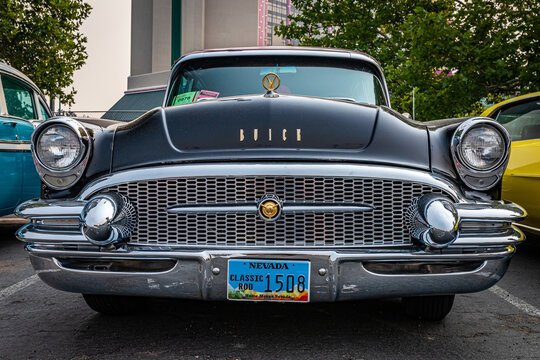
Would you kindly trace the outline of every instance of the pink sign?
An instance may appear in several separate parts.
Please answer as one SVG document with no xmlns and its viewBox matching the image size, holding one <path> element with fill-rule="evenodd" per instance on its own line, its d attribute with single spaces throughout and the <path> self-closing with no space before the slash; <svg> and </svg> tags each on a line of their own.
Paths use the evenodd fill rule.
<svg viewBox="0 0 540 360">
<path fill-rule="evenodd" d="M 268 13 L 267 0 L 258 0 L 258 45 L 261 46 L 265 46 L 266 42 L 267 18 Z"/>
<path fill-rule="evenodd" d="M 219 96 L 219 92 L 217 92 L 206 90 L 201 90 L 196 97 L 195 101 L 197 101 L 203 99 L 217 98 Z"/>
</svg>

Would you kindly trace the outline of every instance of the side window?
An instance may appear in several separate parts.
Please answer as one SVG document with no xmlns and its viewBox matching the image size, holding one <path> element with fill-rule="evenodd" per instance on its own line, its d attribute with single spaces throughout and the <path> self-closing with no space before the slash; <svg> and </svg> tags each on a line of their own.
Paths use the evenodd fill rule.
<svg viewBox="0 0 540 360">
<path fill-rule="evenodd" d="M 387 105 L 381 83 L 380 83 L 379 79 L 375 76 L 373 76 L 375 96 L 376 101 L 376 105 Z"/>
<path fill-rule="evenodd" d="M 536 97 L 535 99 L 520 103 L 501 110 L 495 119 L 504 126 L 508 131 L 513 141 L 536 139 L 540 139 L 540 98 Z"/>
<path fill-rule="evenodd" d="M 45 108 L 44 106 L 40 101 L 39 106 L 42 117 L 43 120 L 47 120 L 49 117 L 49 116 L 46 109 Z"/>
<path fill-rule="evenodd" d="M 20 82 L 8 76 L 2 76 L 2 81 L 8 114 L 14 116 L 29 120 L 37 118 L 32 97 L 33 99 L 33 93 Z"/>
</svg>

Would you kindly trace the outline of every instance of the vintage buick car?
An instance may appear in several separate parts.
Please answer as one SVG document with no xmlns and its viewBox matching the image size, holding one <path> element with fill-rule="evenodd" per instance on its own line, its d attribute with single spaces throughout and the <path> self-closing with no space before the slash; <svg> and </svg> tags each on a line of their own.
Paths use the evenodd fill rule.
<svg viewBox="0 0 540 360">
<path fill-rule="evenodd" d="M 51 113 L 40 90 L 31 80 L 19 71 L 0 61 L 0 167 L 1 171 L 0 182 L 0 216 L 11 214 L 17 205 L 26 200 L 40 195 L 41 181 L 36 171 L 30 151 L 30 140 L 36 124 L 50 117 Z"/>
<path fill-rule="evenodd" d="M 217 50 L 192 53 L 181 58 L 172 69 L 164 104 L 133 121 L 104 126 L 63 117 L 39 125 L 32 138 L 33 155 L 44 186 L 41 197 L 18 206 L 17 214 L 33 221 L 17 231 L 41 280 L 58 289 L 83 294 L 88 305 L 98 312 L 115 314 L 134 309 L 133 297 L 144 296 L 212 300 L 236 300 L 298 302 L 326 302 L 401 296 L 407 313 L 423 319 L 443 319 L 453 306 L 454 294 L 485 290 L 501 279 L 518 244 L 525 237 L 512 223 L 527 217 L 520 206 L 500 200 L 500 181 L 508 160 L 509 136 L 505 129 L 492 119 L 480 117 L 424 123 L 412 122 L 392 110 L 383 72 L 375 59 L 359 52 L 288 47 Z"/>
<path fill-rule="evenodd" d="M 482 115 L 493 118 L 507 129 L 512 139 L 511 151 L 507 168 L 503 177 L 501 194 L 504 199 L 515 201 L 527 209 L 529 217 L 518 225 L 530 233 L 540 234 L 540 92 L 536 92 L 509 99 L 495 105 L 486 110 Z"/>
</svg>

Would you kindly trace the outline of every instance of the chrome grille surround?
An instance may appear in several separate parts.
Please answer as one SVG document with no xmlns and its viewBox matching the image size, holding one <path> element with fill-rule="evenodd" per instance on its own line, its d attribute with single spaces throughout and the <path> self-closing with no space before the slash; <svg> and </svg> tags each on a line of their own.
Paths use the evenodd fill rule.
<svg viewBox="0 0 540 360">
<path fill-rule="evenodd" d="M 186 171 L 186 176 L 182 176 L 182 166 L 176 166 L 177 171 L 165 171 L 170 176 L 159 178 L 160 170 L 154 173 L 155 179 L 143 176 L 132 178 L 128 176 L 105 180 L 101 186 L 82 192 L 88 198 L 96 191 L 116 191 L 128 197 L 138 209 L 139 223 L 129 242 L 135 245 L 148 245 L 211 248 L 243 247 L 248 248 L 270 247 L 313 248 L 347 248 L 393 246 L 406 246 L 411 244 L 411 238 L 404 220 L 404 214 L 414 198 L 426 193 L 444 194 L 455 200 L 460 197 L 448 183 L 434 179 L 426 173 L 396 168 L 352 165 L 335 165 L 315 166 L 309 171 L 320 170 L 321 176 L 302 174 L 294 176 L 294 168 L 281 166 L 280 174 L 271 173 L 272 167 L 279 169 L 279 164 L 272 164 L 266 173 L 248 167 L 239 172 L 237 166 L 219 164 L 216 169 L 237 169 L 210 176 L 197 176 L 197 171 Z M 287 213 L 275 223 L 265 222 L 255 214 L 245 213 L 208 213 L 174 214 L 165 212 L 167 207 L 181 204 L 208 205 L 254 203 L 267 193 L 276 194 L 286 203 L 356 204 L 361 203 L 375 207 L 372 212 L 348 213 Z M 418 173 L 411 180 L 407 179 L 407 173 Z M 210 174 L 211 165 L 205 165 L 205 172 Z M 193 170 L 204 165 L 187 165 Z M 416 178 L 424 177 L 431 180 L 419 182 Z M 311 169 L 309 165 L 302 165 L 302 169 Z M 395 173 L 394 179 L 388 175 L 392 174 L 391 168 Z M 383 175 L 373 169 L 382 169 Z M 348 171 L 349 166 L 356 171 Z M 262 174 L 246 175 L 258 172 Z"/>
</svg>

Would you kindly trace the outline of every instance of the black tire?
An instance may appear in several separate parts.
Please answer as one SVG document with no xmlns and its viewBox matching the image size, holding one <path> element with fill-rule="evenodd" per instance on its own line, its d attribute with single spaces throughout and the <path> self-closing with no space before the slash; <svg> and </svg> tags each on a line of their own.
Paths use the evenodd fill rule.
<svg viewBox="0 0 540 360">
<path fill-rule="evenodd" d="M 137 303 L 138 299 L 134 297 L 124 296 L 105 295 L 101 295 L 83 294 L 83 297 L 88 306 L 95 311 L 105 315 L 124 315 L 133 313 L 137 307 Z"/>
<path fill-rule="evenodd" d="M 438 296 L 431 296 L 409 297 L 402 298 L 402 302 L 407 316 L 418 319 L 429 321 L 439 321 L 445 318 L 451 310 L 454 302 L 455 295 L 440 295 Z"/>
</svg>

